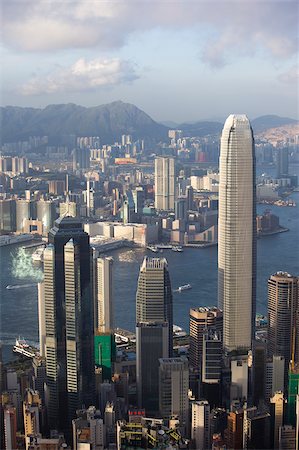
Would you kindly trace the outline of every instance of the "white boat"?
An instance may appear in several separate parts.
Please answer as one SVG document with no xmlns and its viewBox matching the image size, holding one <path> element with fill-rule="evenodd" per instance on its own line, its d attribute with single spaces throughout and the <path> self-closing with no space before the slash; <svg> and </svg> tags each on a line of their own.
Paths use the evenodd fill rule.
<svg viewBox="0 0 299 450">
<path fill-rule="evenodd" d="M 180 286 L 177 290 L 177 292 L 181 292 L 187 290 L 192 289 L 192 288 L 191 284 L 188 284 Z"/>
<path fill-rule="evenodd" d="M 150 245 L 146 247 L 148 248 L 146 249 L 153 251 L 151 252 L 157 253 L 158 252 L 158 248 L 156 246 Z"/>
<path fill-rule="evenodd" d="M 38 284 L 36 283 L 32 283 L 30 284 L 14 285 L 7 285 L 6 288 L 8 290 L 18 289 L 34 287 Z"/>
<path fill-rule="evenodd" d="M 20 338 L 16 339 L 16 342 L 13 348 L 13 352 L 18 353 L 29 358 L 33 358 L 37 355 L 39 354 L 38 350 L 35 348 L 31 346 L 23 339 Z"/>
<path fill-rule="evenodd" d="M 156 247 L 160 250 L 172 249 L 172 245 L 166 244 L 158 244 Z"/>
<path fill-rule="evenodd" d="M 183 248 L 180 246 L 173 246 L 172 249 L 172 251 L 177 252 L 183 252 Z"/>
<path fill-rule="evenodd" d="M 33 261 L 38 262 L 42 262 L 43 260 L 44 247 L 40 247 L 36 249 L 32 254 L 32 256 L 31 256 Z"/>
</svg>

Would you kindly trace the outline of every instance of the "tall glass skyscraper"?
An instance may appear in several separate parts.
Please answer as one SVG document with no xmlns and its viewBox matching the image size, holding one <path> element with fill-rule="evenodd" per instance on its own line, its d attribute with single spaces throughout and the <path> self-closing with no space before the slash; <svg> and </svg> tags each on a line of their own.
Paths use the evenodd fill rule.
<svg viewBox="0 0 299 450">
<path fill-rule="evenodd" d="M 230 115 L 225 122 L 221 138 L 220 164 L 219 207 L 218 252 L 218 307 L 223 310 L 223 338 L 224 348 L 228 351 L 239 349 L 249 349 L 254 335 L 256 300 L 256 223 L 255 164 L 254 137 L 249 119 L 244 115 Z"/>
<path fill-rule="evenodd" d="M 158 323 L 167 322 L 169 327 L 169 355 L 172 356 L 172 349 L 173 341 L 172 337 L 173 333 L 173 310 L 172 293 L 167 261 L 165 258 L 153 258 L 145 257 L 140 269 L 136 299 L 136 322 L 156 322 Z"/>
<path fill-rule="evenodd" d="M 83 405 L 93 404 L 94 398 L 94 328 L 91 265 L 91 253 L 88 234 L 83 231 L 82 224 L 76 219 L 68 217 L 58 219 L 49 233 L 49 244 L 44 253 L 44 303 L 46 336 L 45 338 L 48 410 L 49 426 L 61 430 L 68 429 L 76 412 Z"/>
</svg>

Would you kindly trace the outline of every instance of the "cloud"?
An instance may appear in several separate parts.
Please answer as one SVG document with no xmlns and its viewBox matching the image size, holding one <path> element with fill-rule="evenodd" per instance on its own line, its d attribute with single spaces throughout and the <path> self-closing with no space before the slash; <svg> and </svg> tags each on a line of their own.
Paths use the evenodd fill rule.
<svg viewBox="0 0 299 450">
<path fill-rule="evenodd" d="M 285 72 L 280 74 L 278 77 L 279 81 L 281 81 L 288 84 L 294 84 L 299 82 L 299 66 L 294 66 L 289 69 L 289 70 Z"/>
<path fill-rule="evenodd" d="M 59 68 L 52 73 L 46 76 L 36 76 L 22 86 L 21 91 L 22 95 L 32 95 L 49 94 L 63 92 L 71 92 L 95 90 L 99 88 L 112 86 L 122 83 L 129 83 L 139 78 L 133 63 L 116 58 L 112 59 L 95 59 L 88 62 L 82 57 L 69 67 Z"/>
<path fill-rule="evenodd" d="M 24 2 L 17 0 L 5 0 L 3 8 L 3 41 L 7 46 L 31 52 L 63 50 L 73 48 L 88 48 L 95 47 L 100 50 L 107 50 L 123 46 L 133 34 L 146 32 L 155 28 L 175 31 L 193 29 L 198 31 L 198 47 L 203 60 L 213 66 L 220 66 L 241 55 L 251 55 L 259 51 L 273 58 L 286 59 L 295 54 L 298 49 L 297 33 L 298 29 L 298 9 L 296 0 L 234 0 L 222 1 L 204 0 L 200 1 L 140 0 L 66 0 L 62 1 L 42 0 L 28 0 Z M 204 38 L 202 31 L 207 31 Z"/>
</svg>

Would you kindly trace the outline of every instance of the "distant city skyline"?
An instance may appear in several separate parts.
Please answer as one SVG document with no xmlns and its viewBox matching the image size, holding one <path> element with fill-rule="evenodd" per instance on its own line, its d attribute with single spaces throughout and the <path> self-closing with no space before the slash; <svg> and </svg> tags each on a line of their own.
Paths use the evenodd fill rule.
<svg viewBox="0 0 299 450">
<path fill-rule="evenodd" d="M 85 106 L 94 106 L 118 100 L 135 104 L 158 121 L 172 121 L 179 122 L 227 117 L 231 112 L 246 113 L 251 119 L 269 113 L 298 119 L 298 46 L 297 35 L 298 9 L 295 1 L 262 1 L 186 2 L 174 2 L 166 1 L 151 3 L 146 1 L 138 3 L 126 0 L 109 3 L 99 0 L 58 2 L 30 1 L 21 4 L 16 1 L 4 2 L 2 9 L 2 32 L 3 36 L 2 53 L 4 64 L 1 87 L 1 105 L 43 107 L 49 104 L 73 102 Z"/>
</svg>

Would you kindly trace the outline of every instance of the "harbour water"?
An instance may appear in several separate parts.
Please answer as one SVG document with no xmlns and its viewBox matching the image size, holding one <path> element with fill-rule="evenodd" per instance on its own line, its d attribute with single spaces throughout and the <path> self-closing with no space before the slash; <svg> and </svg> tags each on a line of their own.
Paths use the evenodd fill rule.
<svg viewBox="0 0 299 450">
<path fill-rule="evenodd" d="M 144 256 L 167 257 L 173 291 L 180 286 L 188 283 L 192 284 L 192 289 L 173 294 L 174 322 L 188 331 L 189 323 L 189 307 L 217 304 L 217 247 L 209 247 L 200 249 L 186 248 L 182 253 L 165 250 L 161 253 L 157 254 L 145 249 L 123 249 L 110 252 L 114 259 L 114 285 L 115 319 L 116 325 L 133 331 L 135 326 L 135 298 L 139 268 Z M 23 250 L 22 244 L 0 248 L 1 271 L 0 276 L 0 314 L 1 319 L 0 328 L 0 338 L 3 344 L 3 351 L 4 361 L 12 358 L 11 350 L 17 336 L 21 336 L 33 343 L 38 342 L 37 286 L 32 284 L 42 280 L 42 272 L 40 266 L 32 264 L 31 255 L 34 249 Z M 273 273 L 280 270 L 299 275 L 299 192 L 293 192 L 292 197 L 296 203 L 297 207 L 281 207 L 265 205 L 258 205 L 258 212 L 262 213 L 266 209 L 279 216 L 281 225 L 290 228 L 288 232 L 265 237 L 258 240 L 257 251 L 257 311 L 266 315 L 267 307 L 267 278 Z M 7 290 L 5 286 L 19 284 L 32 285 L 19 289 Z"/>
</svg>

